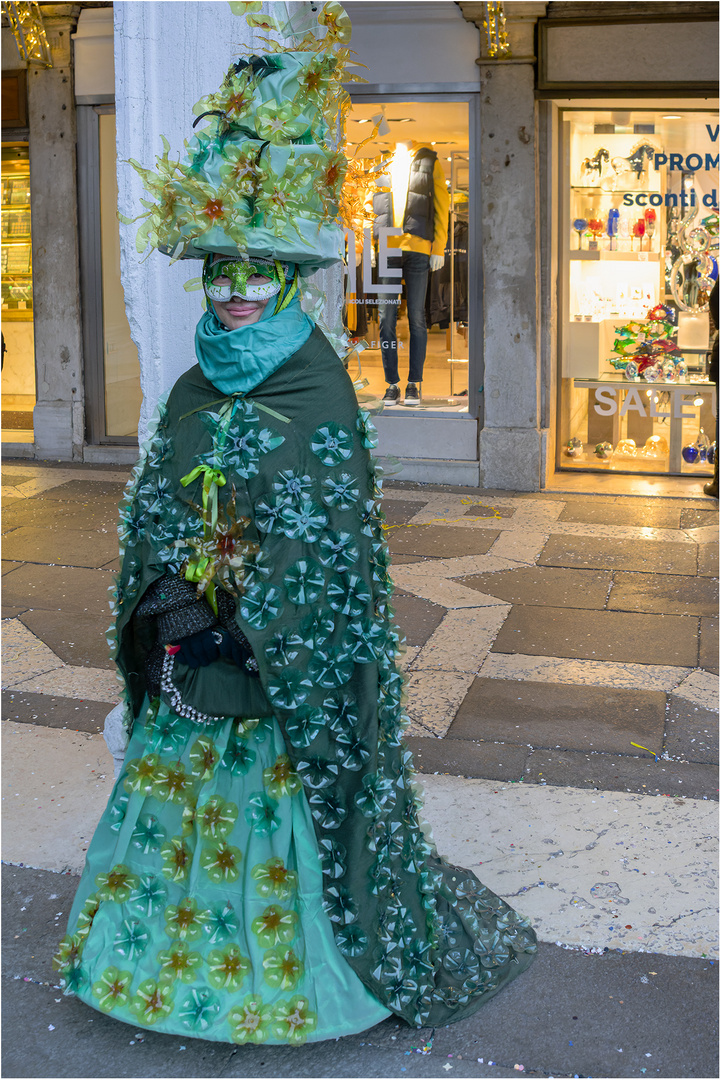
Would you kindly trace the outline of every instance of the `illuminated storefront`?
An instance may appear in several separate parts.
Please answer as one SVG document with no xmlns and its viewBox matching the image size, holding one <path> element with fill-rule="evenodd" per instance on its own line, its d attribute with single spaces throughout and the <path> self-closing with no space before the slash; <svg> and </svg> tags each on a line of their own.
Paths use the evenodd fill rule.
<svg viewBox="0 0 721 1080">
<path fill-rule="evenodd" d="M 559 283 L 560 376 L 559 380 L 557 466 L 568 469 L 706 476 L 712 472 L 715 434 L 716 387 L 708 381 L 709 326 L 708 297 L 718 272 L 718 113 L 677 101 L 672 107 L 562 109 L 560 113 L 562 169 L 559 216 L 561 263 Z"/>
</svg>

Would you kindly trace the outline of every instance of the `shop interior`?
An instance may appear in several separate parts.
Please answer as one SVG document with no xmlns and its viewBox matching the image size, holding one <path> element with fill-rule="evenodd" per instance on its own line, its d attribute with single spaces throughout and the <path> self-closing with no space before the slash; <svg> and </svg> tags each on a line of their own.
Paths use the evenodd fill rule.
<svg viewBox="0 0 721 1080">
<path fill-rule="evenodd" d="M 2 143 L 2 239 L 1 258 L 2 280 L 2 440 L 16 443 L 33 441 L 33 410 L 36 403 L 33 325 L 33 301 L 30 214 L 30 169 L 27 143 Z"/>
<path fill-rule="evenodd" d="M 557 468 L 567 470 L 708 477 L 712 473 L 715 450 L 716 387 L 708 379 L 710 340 L 708 297 L 718 272 L 718 114 L 712 111 L 680 109 L 628 110 L 593 108 L 561 111 L 562 170 L 560 207 L 560 367 L 558 411 Z"/>
<path fill-rule="evenodd" d="M 382 158 L 392 166 L 409 149 L 412 154 L 421 146 L 436 151 L 450 199 L 444 265 L 429 275 L 425 306 L 427 341 L 420 403 L 413 403 L 414 408 L 459 412 L 468 412 L 469 331 L 468 272 L 469 203 L 469 110 L 467 102 L 451 101 L 356 101 L 348 115 L 347 132 L 351 149 L 360 146 L 356 156 L 368 172 Z M 352 279 L 347 285 L 346 323 L 352 336 L 366 341 L 368 346 L 358 357 L 361 378 L 368 380 L 367 393 L 382 398 L 386 385 L 381 357 L 378 307 L 363 290 L 363 247 L 360 223 L 355 240 L 357 261 L 355 291 Z M 403 283 L 397 320 L 398 359 L 401 392 L 407 382 L 410 339 L 405 284 Z M 373 214 L 369 203 L 366 227 L 372 227 Z M 377 266 L 372 266 L 371 279 L 377 279 Z M 376 135 L 363 145 L 376 127 Z M 351 374 L 358 375 L 355 363 Z M 376 251 L 371 260 L 377 263 Z"/>
</svg>

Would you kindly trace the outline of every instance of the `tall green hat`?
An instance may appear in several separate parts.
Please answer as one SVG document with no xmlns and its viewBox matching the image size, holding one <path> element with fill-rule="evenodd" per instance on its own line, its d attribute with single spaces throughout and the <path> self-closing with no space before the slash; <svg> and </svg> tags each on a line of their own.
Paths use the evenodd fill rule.
<svg viewBox="0 0 721 1080">
<path fill-rule="evenodd" d="M 138 250 L 154 247 L 174 259 L 203 259 L 210 251 L 235 256 L 242 252 L 296 264 L 304 277 L 343 258 L 344 234 L 338 215 L 340 194 L 346 172 L 344 121 L 351 102 L 341 83 L 358 78 L 346 70 L 350 60 L 350 21 L 340 4 L 329 1 L 315 17 L 311 29 L 307 10 L 282 22 L 260 14 L 261 3 L 230 3 L 235 14 L 245 14 L 250 26 L 276 32 L 293 42 L 289 50 L 266 36 L 267 54 L 241 56 L 229 69 L 219 89 L 194 105 L 195 126 L 203 125 L 186 144 L 184 160 L 171 160 L 169 142 L 163 137 L 164 153 L 156 158 L 156 169 L 147 169 L 130 160 L 154 200 L 141 200 L 146 212 L 137 239 Z M 273 5 L 287 15 L 286 4 Z"/>
</svg>

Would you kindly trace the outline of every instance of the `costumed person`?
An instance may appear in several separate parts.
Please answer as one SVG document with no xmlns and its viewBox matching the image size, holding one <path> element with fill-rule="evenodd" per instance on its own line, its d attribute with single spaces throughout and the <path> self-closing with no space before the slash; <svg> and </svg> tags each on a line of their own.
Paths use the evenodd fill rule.
<svg viewBox="0 0 721 1080">
<path fill-rule="evenodd" d="M 389 254 L 397 250 L 399 257 L 393 259 L 393 269 L 400 268 L 404 282 L 409 329 L 409 370 L 403 405 L 418 405 L 426 355 L 427 335 L 425 307 L 429 273 L 442 268 L 447 239 L 450 198 L 441 164 L 435 151 L 421 145 L 398 143 L 387 174 L 382 180 L 384 188 L 372 197 L 375 216 L 374 234 L 378 239 L 382 230 L 390 227 L 402 229 L 402 235 L 387 236 Z M 399 298 L 379 300 L 379 335 L 386 388 L 383 401 L 386 406 L 401 404 L 400 380 L 398 362 L 397 322 Z M 378 281 L 383 284 L 398 284 L 398 277 L 381 276 Z"/>
<path fill-rule="evenodd" d="M 203 258 L 203 286 L 209 303 L 195 333 L 198 364 L 182 375 L 159 410 L 155 429 L 129 484 L 121 510 L 122 568 L 117 582 L 116 661 L 125 685 L 124 714 L 129 734 L 125 760 L 93 839 L 56 963 L 66 992 L 136 1028 L 235 1043 L 300 1044 L 359 1032 L 394 1014 L 413 1025 L 442 1024 L 468 1016 L 529 965 L 537 946 L 530 924 L 468 872 L 442 861 L 425 830 L 409 752 L 403 742 L 403 685 L 377 473 L 370 453 L 377 439 L 338 354 L 300 305 L 298 284 L 303 274 L 338 260 L 344 234 L 336 219 L 343 155 L 324 144 L 342 101 L 348 20 L 338 4 L 320 10 L 327 37 L 304 36 L 293 49 L 243 58 L 232 66 L 220 90 L 195 111 L 213 114 L 181 164 L 159 159 L 159 175 L 142 173 L 157 195 L 140 236 L 174 257 Z"/>
</svg>

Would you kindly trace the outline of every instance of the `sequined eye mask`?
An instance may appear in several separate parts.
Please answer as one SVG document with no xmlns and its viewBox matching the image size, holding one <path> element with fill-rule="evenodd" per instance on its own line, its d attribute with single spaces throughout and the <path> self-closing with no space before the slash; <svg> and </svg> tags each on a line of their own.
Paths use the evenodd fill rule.
<svg viewBox="0 0 721 1080">
<path fill-rule="evenodd" d="M 206 296 L 211 300 L 226 302 L 234 295 L 250 301 L 266 300 L 280 292 L 285 282 L 288 271 L 288 265 L 273 260 L 260 258 L 242 258 L 222 260 L 213 262 L 211 254 L 204 260 L 203 271 L 203 286 Z M 257 283 L 250 283 L 250 277 L 261 275 L 269 280 Z M 230 283 L 216 283 L 218 278 L 228 279 Z"/>
</svg>

